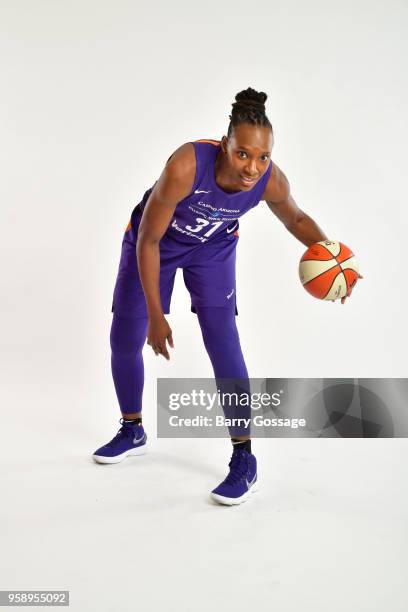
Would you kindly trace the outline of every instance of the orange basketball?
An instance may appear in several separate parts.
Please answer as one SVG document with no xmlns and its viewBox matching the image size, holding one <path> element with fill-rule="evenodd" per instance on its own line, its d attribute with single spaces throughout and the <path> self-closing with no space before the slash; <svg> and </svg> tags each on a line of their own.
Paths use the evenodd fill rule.
<svg viewBox="0 0 408 612">
<path fill-rule="evenodd" d="M 340 242 L 326 241 L 320 241 L 310 246 L 301 258 L 299 265 L 299 274 L 303 287 L 313 296 L 319 299 L 326 300 L 335 300 L 347 296 L 357 281 L 359 272 L 358 264 L 353 252 L 346 246 Z"/>
</svg>

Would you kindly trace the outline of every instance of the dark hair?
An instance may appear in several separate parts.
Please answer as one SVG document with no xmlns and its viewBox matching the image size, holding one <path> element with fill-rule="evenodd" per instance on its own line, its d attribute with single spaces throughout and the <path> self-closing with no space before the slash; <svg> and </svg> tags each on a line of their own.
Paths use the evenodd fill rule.
<svg viewBox="0 0 408 612">
<path fill-rule="evenodd" d="M 265 113 L 265 102 L 267 98 L 267 94 L 263 92 L 258 92 L 250 87 L 249 87 L 235 95 L 235 101 L 232 105 L 232 114 L 229 115 L 230 121 L 228 128 L 227 136 L 229 137 L 236 126 L 240 124 L 245 123 L 269 127 L 273 132 L 272 126 Z"/>
</svg>

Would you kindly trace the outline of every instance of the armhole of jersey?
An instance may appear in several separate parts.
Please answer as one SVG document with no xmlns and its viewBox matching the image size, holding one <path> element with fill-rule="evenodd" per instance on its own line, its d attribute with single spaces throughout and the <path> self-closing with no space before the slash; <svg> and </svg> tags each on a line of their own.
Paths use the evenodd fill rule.
<svg viewBox="0 0 408 612">
<path fill-rule="evenodd" d="M 269 181 L 271 173 L 272 173 L 273 165 L 272 159 L 271 158 L 270 165 L 270 171 L 269 169 L 267 180 L 264 187 L 264 192 Z M 263 194 L 262 192 L 261 196 L 261 198 Z"/>
<path fill-rule="evenodd" d="M 193 186 L 192 185 L 191 193 L 193 193 L 197 187 L 199 183 L 201 174 L 201 169 L 200 156 L 199 156 L 196 142 L 192 141 L 190 141 L 192 145 L 193 144 L 196 162 L 195 176 Z"/>
<path fill-rule="evenodd" d="M 266 179 L 264 183 L 262 188 L 262 192 L 259 195 L 259 200 L 251 207 L 253 208 L 259 204 L 262 200 L 263 202 L 262 197 L 264 192 L 266 188 L 266 186 L 269 180 L 272 169 L 273 164 L 272 160 L 270 160 L 270 164 L 268 169 L 266 173 L 265 172 Z"/>
</svg>

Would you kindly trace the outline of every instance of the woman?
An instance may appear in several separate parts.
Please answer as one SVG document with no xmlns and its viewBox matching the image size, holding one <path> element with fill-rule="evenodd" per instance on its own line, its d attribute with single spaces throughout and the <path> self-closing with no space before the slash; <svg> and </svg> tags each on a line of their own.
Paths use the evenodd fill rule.
<svg viewBox="0 0 408 612">
<path fill-rule="evenodd" d="M 156 354 L 170 359 L 168 347 L 173 347 L 172 331 L 164 315 L 168 314 L 176 269 L 183 269 L 184 282 L 191 296 L 192 310 L 197 314 L 204 342 L 217 379 L 249 379 L 241 348 L 235 320 L 236 313 L 235 256 L 238 239 L 238 219 L 263 200 L 294 236 L 307 246 L 327 238 L 313 220 L 298 208 L 290 194 L 288 181 L 283 173 L 271 160 L 273 129 L 265 113 L 266 94 L 248 88 L 236 95 L 227 133 L 221 140 L 199 140 L 183 144 L 170 156 L 158 181 L 146 191 L 141 202 L 134 209 L 122 243 L 122 252 L 112 305 L 113 318 L 110 338 L 112 353 L 112 374 L 122 414 L 121 427 L 114 439 L 94 452 L 93 459 L 101 463 L 116 463 L 130 455 L 143 454 L 146 448 L 146 436 L 142 424 L 142 396 L 144 376 L 142 349 L 146 340 Z M 243 502 L 257 486 L 257 467 L 248 432 L 232 432 L 233 451 L 226 479 L 212 491 L 212 498 L 221 503 L 231 505 Z"/>
</svg>

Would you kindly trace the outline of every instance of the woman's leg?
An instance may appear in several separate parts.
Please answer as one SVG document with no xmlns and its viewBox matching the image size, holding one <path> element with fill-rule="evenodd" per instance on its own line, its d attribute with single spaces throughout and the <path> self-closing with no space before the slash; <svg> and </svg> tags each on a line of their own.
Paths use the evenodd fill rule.
<svg viewBox="0 0 408 612">
<path fill-rule="evenodd" d="M 248 378 L 248 374 L 241 348 L 238 331 L 236 324 L 234 310 L 231 308 L 209 307 L 197 306 L 196 309 L 198 318 L 202 333 L 205 346 L 213 366 L 214 374 L 217 378 Z"/>
<path fill-rule="evenodd" d="M 248 374 L 241 347 L 235 319 L 235 312 L 232 308 L 206 307 L 197 306 L 196 310 L 205 346 L 211 361 L 218 387 L 223 393 L 238 392 L 242 395 L 249 393 L 249 387 Z M 227 406 L 223 404 L 224 411 L 226 418 L 250 418 L 250 406 Z M 249 439 L 250 428 L 241 426 L 228 428 L 233 439 Z"/>
<path fill-rule="evenodd" d="M 123 417 L 129 419 L 135 419 L 141 417 L 142 405 L 142 397 L 144 382 L 144 368 L 142 352 L 146 339 L 148 319 L 143 317 L 123 317 L 114 311 L 110 334 L 111 358 L 111 369 L 118 400 Z"/>
</svg>

